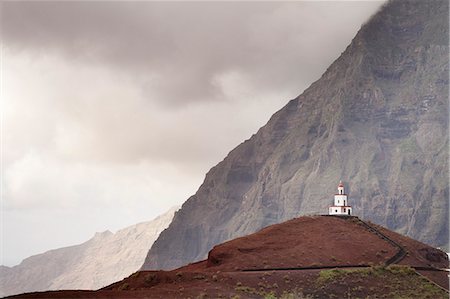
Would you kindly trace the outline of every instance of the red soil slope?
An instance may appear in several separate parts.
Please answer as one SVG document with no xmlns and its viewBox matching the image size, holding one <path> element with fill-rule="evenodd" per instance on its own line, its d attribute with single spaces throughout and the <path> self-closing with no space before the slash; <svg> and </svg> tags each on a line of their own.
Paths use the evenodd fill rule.
<svg viewBox="0 0 450 299">
<path fill-rule="evenodd" d="M 152 271 L 138 272 L 123 280 L 96 292 L 69 291 L 36 293 L 19 296 L 19 298 L 174 298 L 195 298 L 200 295 L 215 298 L 222 296 L 227 297 L 238 295 L 242 298 L 260 298 L 264 293 L 273 292 L 280 296 L 284 291 L 295 292 L 303 292 L 317 296 L 348 296 L 352 291 L 355 296 L 362 297 L 369 295 L 381 297 L 399 295 L 391 290 L 407 296 L 408 292 L 424 292 L 435 288 L 431 296 L 437 298 L 446 297 L 448 293 L 439 288 L 436 284 L 448 290 L 447 272 L 437 270 L 448 267 L 448 258 L 444 252 L 381 227 L 361 221 L 356 217 L 312 216 L 298 218 L 279 224 L 270 226 L 254 234 L 229 241 L 214 247 L 210 252 L 207 260 L 182 267 L 172 271 Z M 410 268 L 400 268 L 405 270 L 372 270 L 379 268 L 363 267 L 373 265 L 387 265 L 393 263 L 416 267 L 428 280 Z M 335 277 L 327 272 L 333 267 L 348 269 L 341 275 Z M 330 281 L 325 280 L 330 274 L 334 279 Z M 379 289 L 380 284 L 387 286 Z"/>
<path fill-rule="evenodd" d="M 273 225 L 262 230 L 255 234 L 233 240 L 214 247 L 209 254 L 206 267 L 211 270 L 219 270 L 224 271 L 263 268 L 308 267 L 350 265 L 364 265 L 384 263 L 397 252 L 397 248 L 379 237 L 360 224 L 356 217 L 345 219 L 338 217 L 318 216 L 296 218 L 281 224 Z"/>
</svg>

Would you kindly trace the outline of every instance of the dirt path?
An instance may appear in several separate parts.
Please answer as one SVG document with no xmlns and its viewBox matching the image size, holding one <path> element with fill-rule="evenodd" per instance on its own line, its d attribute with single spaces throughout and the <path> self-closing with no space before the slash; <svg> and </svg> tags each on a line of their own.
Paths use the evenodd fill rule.
<svg viewBox="0 0 450 299">
<path fill-rule="evenodd" d="M 395 264 L 399 262 L 406 256 L 407 252 L 402 246 L 381 232 L 376 228 L 372 226 L 364 221 L 358 218 L 357 218 L 362 225 L 366 227 L 369 231 L 375 234 L 382 239 L 386 241 L 392 245 L 398 248 L 398 252 L 384 263 L 387 266 L 391 264 Z"/>
</svg>

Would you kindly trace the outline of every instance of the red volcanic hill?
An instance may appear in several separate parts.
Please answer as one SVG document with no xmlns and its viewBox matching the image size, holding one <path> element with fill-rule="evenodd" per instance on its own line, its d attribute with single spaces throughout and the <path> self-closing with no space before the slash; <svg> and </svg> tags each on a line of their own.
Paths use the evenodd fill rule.
<svg viewBox="0 0 450 299">
<path fill-rule="evenodd" d="M 213 248 L 209 253 L 207 263 L 207 270 L 219 269 L 223 271 L 270 268 L 336 266 L 343 265 L 364 265 L 384 263 L 391 257 L 395 255 L 398 249 L 393 243 L 387 241 L 371 231 L 356 217 L 345 219 L 338 217 L 316 216 L 314 217 L 303 217 L 291 220 L 281 224 L 268 227 L 255 234 L 227 242 Z"/>
<path fill-rule="evenodd" d="M 448 298 L 448 278 L 445 270 L 448 266 L 448 257 L 444 252 L 376 225 L 365 222 L 354 216 L 310 216 L 297 218 L 283 223 L 270 226 L 256 233 L 229 241 L 214 247 L 209 253 L 207 260 L 188 265 L 171 271 L 144 271 L 138 272 L 123 280 L 97 291 L 65 291 L 23 294 L 15 298 L 158 298 L 229 298 L 235 296 L 239 298 L 283 297 L 289 294 L 300 296 L 307 295 L 323 297 L 364 297 L 368 296 L 383 297 Z"/>
</svg>

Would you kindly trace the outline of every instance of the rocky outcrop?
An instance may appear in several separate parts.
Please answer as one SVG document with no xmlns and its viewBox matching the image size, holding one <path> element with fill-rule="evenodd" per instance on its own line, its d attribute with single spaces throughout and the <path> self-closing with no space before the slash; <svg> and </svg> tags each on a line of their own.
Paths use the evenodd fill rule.
<svg viewBox="0 0 450 299">
<path fill-rule="evenodd" d="M 12 267 L 0 267 L 0 297 L 26 292 L 49 290 L 72 289 L 97 289 L 123 278 L 138 270 L 145 258 L 147 251 L 158 236 L 169 224 L 177 208 L 173 209 L 151 221 L 141 223 L 125 228 L 114 233 L 107 231 L 100 233 L 96 233 L 94 237 L 82 244 L 69 247 L 52 250 L 45 253 L 29 257 L 16 266 Z"/>
<path fill-rule="evenodd" d="M 324 214 L 331 203 L 336 183 L 341 179 L 347 184 L 355 215 L 382 225 L 401 233 L 435 246 L 447 244 L 448 238 L 448 72 L 448 1 L 398 1 L 389 2 L 363 26 L 346 50 L 326 71 L 321 78 L 270 118 L 268 123 L 249 139 L 230 152 L 224 160 L 210 170 L 196 194 L 187 200 L 167 230 L 162 233 L 149 252 L 143 269 L 170 269 L 205 258 L 208 251 L 218 243 L 254 232 L 265 226 L 306 214 Z"/>
</svg>

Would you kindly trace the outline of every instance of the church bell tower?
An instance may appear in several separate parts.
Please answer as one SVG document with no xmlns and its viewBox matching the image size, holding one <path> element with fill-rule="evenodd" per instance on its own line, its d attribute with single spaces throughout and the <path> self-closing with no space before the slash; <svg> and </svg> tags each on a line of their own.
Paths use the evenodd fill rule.
<svg viewBox="0 0 450 299">
<path fill-rule="evenodd" d="M 346 193 L 345 195 L 344 184 L 340 181 L 337 194 L 334 195 L 334 205 L 329 207 L 329 215 L 352 215 L 352 208 L 348 203 L 348 197 Z"/>
</svg>

